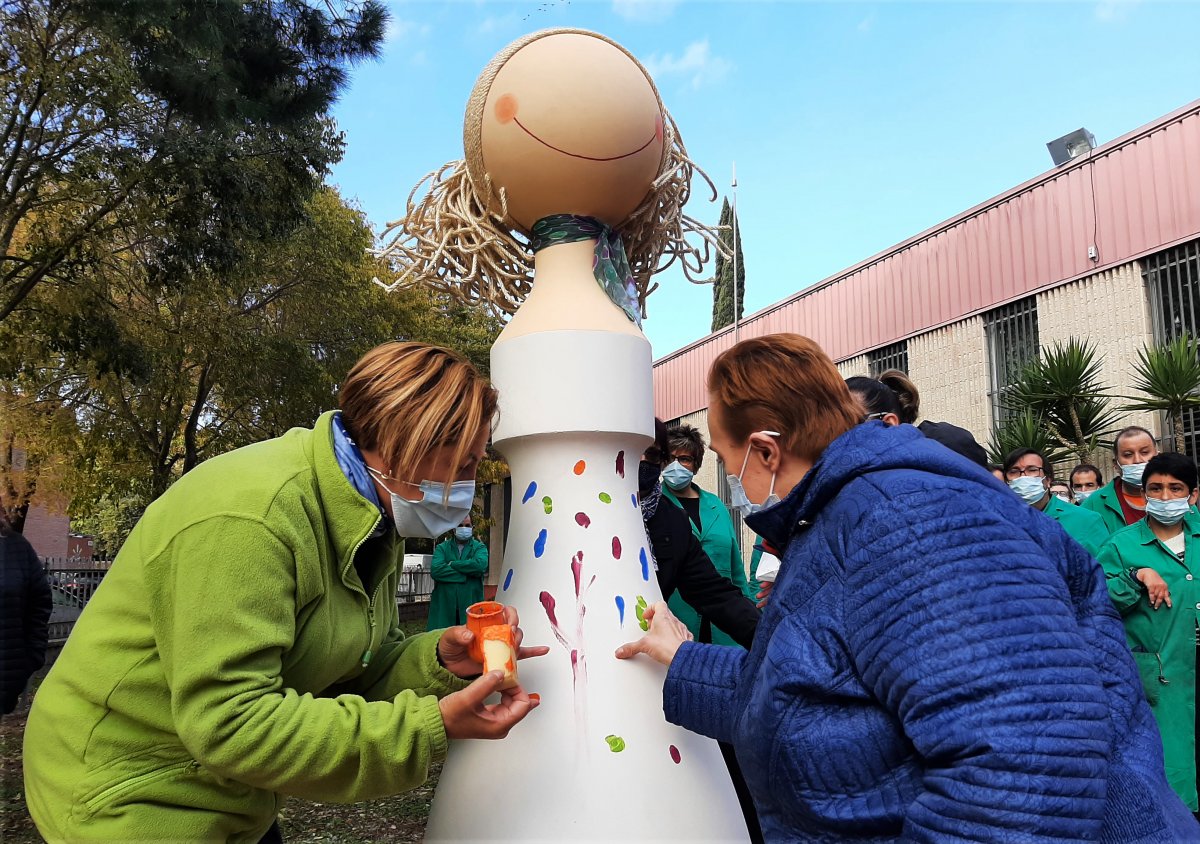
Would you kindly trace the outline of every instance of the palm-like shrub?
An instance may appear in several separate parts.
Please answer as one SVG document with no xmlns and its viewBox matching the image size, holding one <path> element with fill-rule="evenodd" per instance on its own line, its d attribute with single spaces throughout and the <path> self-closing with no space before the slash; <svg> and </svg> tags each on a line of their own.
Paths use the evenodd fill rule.
<svg viewBox="0 0 1200 844">
<path fill-rule="evenodd" d="M 1200 341 L 1185 334 L 1173 340 L 1140 350 L 1137 361 L 1133 364 L 1135 379 L 1132 386 L 1147 397 L 1134 397 L 1121 409 L 1134 411 L 1141 410 L 1165 412 L 1174 435 L 1174 450 L 1179 453 L 1185 452 L 1182 420 L 1184 411 L 1200 407 Z"/>
</svg>

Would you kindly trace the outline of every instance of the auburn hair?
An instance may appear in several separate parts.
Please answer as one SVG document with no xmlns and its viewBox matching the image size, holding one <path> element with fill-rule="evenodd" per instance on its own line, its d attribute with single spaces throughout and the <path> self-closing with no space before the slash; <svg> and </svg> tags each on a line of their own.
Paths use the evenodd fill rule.
<svg viewBox="0 0 1200 844">
<path fill-rule="evenodd" d="M 743 442 L 754 432 L 768 430 L 779 431 L 781 444 L 792 453 L 814 462 L 832 441 L 862 421 L 862 406 L 855 400 L 833 362 L 812 339 L 793 333 L 780 333 L 743 341 L 724 352 L 714 362 L 707 377 L 711 406 L 718 406 L 728 433 L 737 442 Z"/>
<path fill-rule="evenodd" d="M 460 354 L 441 347 L 414 342 L 391 342 L 372 349 L 353 366 L 339 392 L 339 404 L 347 431 L 361 449 L 379 451 L 389 476 L 416 484 L 425 479 L 412 477 L 417 467 L 432 450 L 452 446 L 455 472 L 464 462 L 482 427 L 491 425 L 496 414 L 498 394 L 473 364 Z"/>
</svg>

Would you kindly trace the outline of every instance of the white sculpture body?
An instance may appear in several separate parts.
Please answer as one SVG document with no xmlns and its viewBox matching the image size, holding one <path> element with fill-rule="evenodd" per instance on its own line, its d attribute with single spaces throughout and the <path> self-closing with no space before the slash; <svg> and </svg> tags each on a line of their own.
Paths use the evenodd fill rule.
<svg viewBox="0 0 1200 844">
<path fill-rule="evenodd" d="M 501 741 L 453 741 L 435 795 L 427 841 L 746 841 L 746 828 L 717 743 L 666 722 L 661 708 L 665 669 L 648 659 L 616 660 L 615 648 L 642 635 L 638 608 L 662 599 L 636 495 L 639 458 L 654 438 L 650 343 L 604 294 L 591 276 L 591 243 L 586 241 L 547 248 L 537 255 L 534 290 L 492 349 L 492 378 L 500 393 L 500 417 L 492 439 L 512 467 L 513 498 L 504 563 L 496 600 L 517 607 L 528 644 L 550 644 L 551 654 L 520 662 L 520 684 L 541 696 L 541 706 Z"/>
</svg>

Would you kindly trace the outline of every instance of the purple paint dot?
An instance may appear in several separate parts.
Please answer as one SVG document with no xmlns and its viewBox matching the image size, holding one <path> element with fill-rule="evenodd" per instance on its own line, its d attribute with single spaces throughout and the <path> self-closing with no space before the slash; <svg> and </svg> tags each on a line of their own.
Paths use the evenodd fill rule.
<svg viewBox="0 0 1200 844">
<path fill-rule="evenodd" d="M 585 528 L 589 527 L 591 523 L 590 519 L 584 512 L 579 512 L 574 517 L 577 524 Z"/>
<path fill-rule="evenodd" d="M 621 558 L 622 546 L 618 537 L 614 536 L 612 542 L 612 553 L 615 559 L 619 560 Z"/>
<path fill-rule="evenodd" d="M 649 575 L 650 567 L 647 553 L 644 547 L 640 549 L 639 556 L 642 572 L 643 579 L 649 582 Z"/>
<path fill-rule="evenodd" d="M 536 482 L 531 481 L 528 486 L 522 498 L 522 504 L 527 502 L 535 495 L 537 487 Z"/>
<path fill-rule="evenodd" d="M 625 602 L 622 596 L 619 595 L 615 597 L 615 601 L 619 614 L 619 621 L 621 626 L 623 626 L 625 606 Z"/>
<path fill-rule="evenodd" d="M 670 755 L 675 764 L 680 764 L 681 760 L 681 756 L 679 751 L 677 747 L 673 745 L 669 745 L 669 751 Z"/>
<path fill-rule="evenodd" d="M 502 587 L 503 591 L 507 591 L 509 589 L 513 574 L 513 569 L 510 568 L 507 573 Z"/>
<path fill-rule="evenodd" d="M 534 553 L 536 558 L 540 558 L 544 554 L 547 537 L 547 529 L 542 529 L 539 533 L 534 544 Z"/>
<path fill-rule="evenodd" d="M 616 472 L 621 478 L 625 478 L 625 452 L 622 450 L 618 452 L 615 463 Z"/>
</svg>

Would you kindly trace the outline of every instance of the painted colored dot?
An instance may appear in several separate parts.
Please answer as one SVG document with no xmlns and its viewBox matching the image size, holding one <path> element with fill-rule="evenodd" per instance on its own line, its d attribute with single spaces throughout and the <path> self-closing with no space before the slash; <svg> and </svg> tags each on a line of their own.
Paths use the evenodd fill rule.
<svg viewBox="0 0 1200 844">
<path fill-rule="evenodd" d="M 615 601 L 619 615 L 619 624 L 623 626 L 625 606 L 625 601 L 623 597 L 619 595 L 615 597 Z"/>
<path fill-rule="evenodd" d="M 647 581 L 649 580 L 649 575 L 650 567 L 647 553 L 644 547 L 640 549 L 639 556 L 642 572 L 643 579 Z"/>
<path fill-rule="evenodd" d="M 543 507 L 546 514 L 552 514 L 553 504 L 552 500 L 550 496 L 546 496 L 542 498 Z"/>
<path fill-rule="evenodd" d="M 677 747 L 673 745 L 669 745 L 669 751 L 670 755 L 675 764 L 680 764 L 681 760 L 681 756 L 679 751 Z"/>
<path fill-rule="evenodd" d="M 643 631 L 648 631 L 649 627 L 649 622 L 644 618 L 644 614 L 648 606 L 645 597 L 638 595 L 635 606 L 635 615 L 640 627 Z"/>
<path fill-rule="evenodd" d="M 582 475 L 586 469 L 586 462 L 583 460 L 579 460 L 575 465 L 573 470 L 576 475 Z"/>
<path fill-rule="evenodd" d="M 537 487 L 536 482 L 531 481 L 528 486 L 522 498 L 522 503 L 526 503 L 535 495 Z"/>
<path fill-rule="evenodd" d="M 618 537 L 614 536 L 612 542 L 612 552 L 614 559 L 618 560 L 621 558 L 622 546 Z"/>
<path fill-rule="evenodd" d="M 529 698 L 533 701 L 539 702 L 540 704 L 541 699 L 540 694 L 536 693 L 529 693 Z"/>
<path fill-rule="evenodd" d="M 624 741 L 621 737 L 614 735 L 609 735 L 604 738 L 613 753 L 618 753 L 624 750 L 626 745 Z"/>
<path fill-rule="evenodd" d="M 510 568 L 507 573 L 502 587 L 504 591 L 508 590 L 510 586 L 513 574 L 513 569 Z"/>
<path fill-rule="evenodd" d="M 625 478 L 625 452 L 622 450 L 617 453 L 615 464 L 616 472 L 620 478 Z"/>
<path fill-rule="evenodd" d="M 610 504 L 612 500 L 611 496 L 607 493 L 601 492 L 598 497 L 601 502 L 606 504 Z"/>
<path fill-rule="evenodd" d="M 631 496 L 632 505 L 636 510 L 639 506 L 639 505 L 636 493 L 632 493 Z"/>
<path fill-rule="evenodd" d="M 534 544 L 534 551 L 535 557 L 539 558 L 544 554 L 547 537 L 547 529 L 542 529 L 539 533 Z"/>
<path fill-rule="evenodd" d="M 590 518 L 583 512 L 575 513 L 575 522 L 582 527 L 586 528 L 590 526 L 591 522 Z"/>
</svg>

